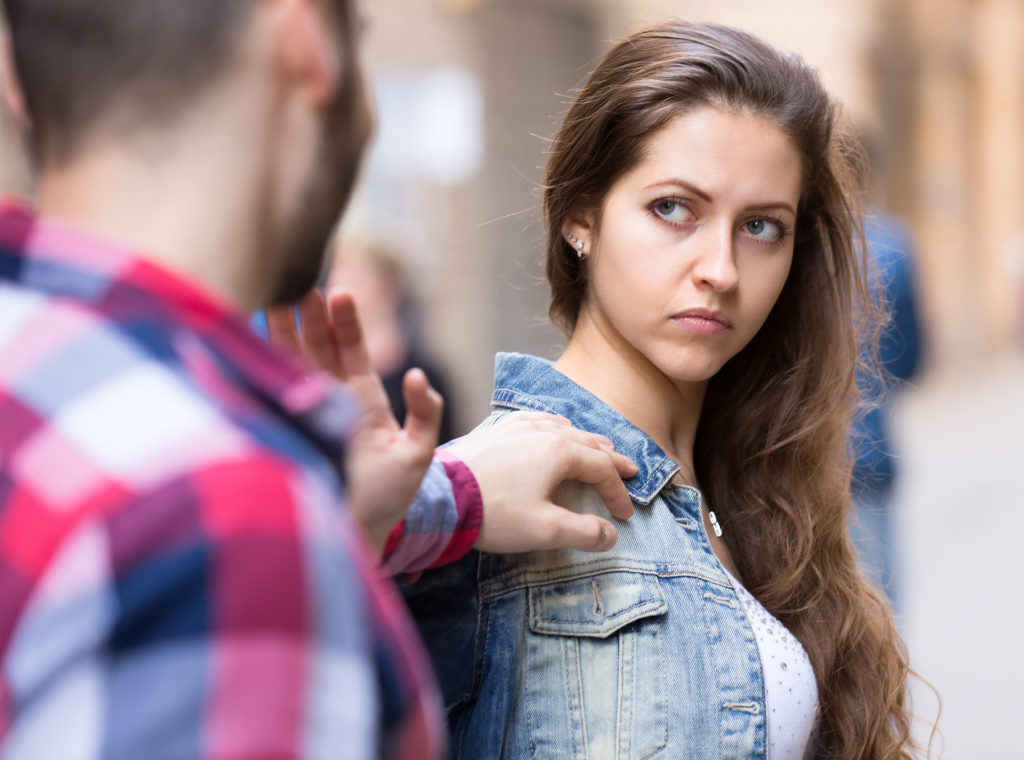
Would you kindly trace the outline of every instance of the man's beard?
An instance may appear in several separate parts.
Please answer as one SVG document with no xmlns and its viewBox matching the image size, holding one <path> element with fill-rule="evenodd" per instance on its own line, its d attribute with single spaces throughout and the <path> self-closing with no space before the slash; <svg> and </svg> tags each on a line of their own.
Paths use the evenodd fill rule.
<svg viewBox="0 0 1024 760">
<path fill-rule="evenodd" d="M 368 128 L 358 104 L 362 95 L 360 83 L 351 84 L 334 100 L 324 115 L 320 154 L 301 203 L 285 234 L 282 251 L 284 264 L 280 278 L 272 295 L 273 305 L 293 303 L 310 291 L 320 280 L 324 267 L 329 236 L 349 201 L 357 177 Z"/>
</svg>

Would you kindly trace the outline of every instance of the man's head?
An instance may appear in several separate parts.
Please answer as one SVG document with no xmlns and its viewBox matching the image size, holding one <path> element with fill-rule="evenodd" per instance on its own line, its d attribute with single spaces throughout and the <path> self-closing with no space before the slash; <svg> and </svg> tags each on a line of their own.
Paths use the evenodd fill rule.
<svg viewBox="0 0 1024 760">
<path fill-rule="evenodd" d="M 259 133 L 263 143 L 252 140 L 254 159 L 266 162 L 264 197 L 278 193 L 277 200 L 265 200 L 266 218 L 258 219 L 263 244 L 274 249 L 269 255 L 278 260 L 276 301 L 298 297 L 316 281 L 327 236 L 348 198 L 371 125 L 357 57 L 357 20 L 350 0 L 14 0 L 2 0 L 10 31 L 14 66 L 31 127 L 28 140 L 40 171 L 58 170 L 98 151 L 123 150 L 148 141 L 178 149 L 185 127 L 223 117 L 212 105 L 238 99 L 239 81 L 251 82 L 254 70 L 262 78 L 263 112 L 253 110 L 261 122 L 239 130 L 240 144 Z M 294 116 L 296 98 L 306 98 L 315 129 Z M 282 148 L 280 156 L 266 155 L 269 139 Z"/>
</svg>

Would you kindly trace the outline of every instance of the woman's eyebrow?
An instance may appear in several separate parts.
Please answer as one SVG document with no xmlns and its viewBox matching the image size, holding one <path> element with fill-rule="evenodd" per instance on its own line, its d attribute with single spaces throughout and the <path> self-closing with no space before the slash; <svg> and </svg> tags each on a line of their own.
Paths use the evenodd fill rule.
<svg viewBox="0 0 1024 760">
<path fill-rule="evenodd" d="M 651 189 L 659 186 L 668 185 L 674 185 L 682 187 L 696 195 L 710 204 L 713 200 L 710 194 L 688 181 L 677 178 L 670 178 L 652 183 L 644 188 L 644 190 Z"/>
</svg>

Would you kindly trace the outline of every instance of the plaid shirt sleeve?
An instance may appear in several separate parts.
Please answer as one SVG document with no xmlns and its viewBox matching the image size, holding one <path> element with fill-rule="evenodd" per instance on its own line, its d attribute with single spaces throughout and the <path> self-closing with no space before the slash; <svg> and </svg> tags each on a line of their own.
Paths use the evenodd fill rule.
<svg viewBox="0 0 1024 760">
<path fill-rule="evenodd" d="M 416 656 L 378 633 L 408 625 L 367 558 L 360 538 L 334 506 L 337 498 L 317 480 L 275 457 L 252 457 L 200 470 L 142 497 L 134 496 L 129 506 L 86 518 L 65 533 L 27 599 L 4 661 L 5 696 L 16 697 L 21 710 L 4 741 L 4 758 L 72 757 L 117 760 L 133 758 L 420 758 L 425 746 L 441 747 L 439 711 L 423 685 L 429 678 Z M 45 511 L 24 499 L 7 504 L 20 512 L 21 526 L 47 530 Z M 415 718 L 398 725 L 381 725 L 386 714 Z M 5 584 L 20 569 L 7 566 Z M 380 675 L 401 672 L 401 683 Z"/>
<path fill-rule="evenodd" d="M 463 556 L 471 549 L 477 538 L 482 522 L 482 500 L 478 483 L 467 465 L 445 449 L 437 449 L 416 498 L 405 519 L 392 530 L 384 550 L 384 568 L 389 574 L 411 573 L 451 563 Z"/>
</svg>

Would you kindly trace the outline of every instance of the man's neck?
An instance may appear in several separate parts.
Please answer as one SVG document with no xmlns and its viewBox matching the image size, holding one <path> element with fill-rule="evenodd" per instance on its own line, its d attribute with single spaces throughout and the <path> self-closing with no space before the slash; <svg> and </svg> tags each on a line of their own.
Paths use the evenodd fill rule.
<svg viewBox="0 0 1024 760">
<path fill-rule="evenodd" d="M 112 113 L 104 124 L 97 125 L 68 162 L 49 166 L 44 163 L 39 182 L 37 203 L 40 213 L 59 217 L 84 230 L 111 240 L 197 283 L 229 303 L 248 311 L 262 305 L 274 288 L 280 264 L 271 254 L 275 249 L 274 160 L 284 154 L 278 137 L 282 107 L 277 79 L 261 70 L 240 70 L 228 74 L 166 124 L 146 128 L 133 124 L 129 117 Z"/>
<path fill-rule="evenodd" d="M 174 156 L 173 146 L 159 146 L 165 150 L 153 149 L 153 160 L 137 151 L 116 147 L 87 150 L 81 158 L 65 166 L 43 170 L 38 187 L 38 212 L 57 217 L 79 228 L 131 249 L 143 257 L 178 273 L 239 308 L 252 308 L 260 301 L 267 273 L 257 267 L 259 231 L 252 226 L 259 217 L 252 194 L 226 192 L 223 177 L 223 161 L 178 160 L 158 156 Z M 255 187 L 255 177 L 235 176 L 235 188 Z"/>
</svg>

